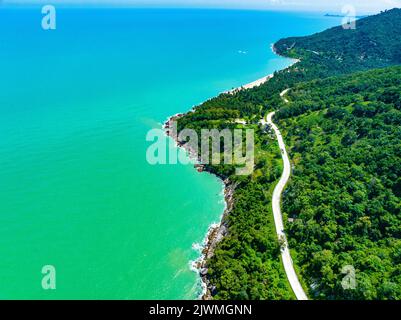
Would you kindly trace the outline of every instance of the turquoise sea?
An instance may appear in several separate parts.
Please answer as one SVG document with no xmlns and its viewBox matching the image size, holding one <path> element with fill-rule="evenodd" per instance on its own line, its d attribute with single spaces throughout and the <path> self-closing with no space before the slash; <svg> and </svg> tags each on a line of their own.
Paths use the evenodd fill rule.
<svg viewBox="0 0 401 320">
<path fill-rule="evenodd" d="M 193 299 L 199 292 L 198 276 L 190 270 L 190 262 L 200 254 L 191 247 L 203 240 L 209 225 L 219 219 L 224 207 L 221 182 L 211 175 L 197 173 L 191 165 L 149 165 L 146 160 L 146 150 L 149 145 L 145 138 L 148 130 L 159 127 L 169 115 L 188 110 L 194 105 L 223 91 L 254 80 L 286 66 L 291 62 L 276 56 L 270 51 L 270 44 L 282 37 L 312 33 L 340 23 L 339 19 L 325 17 L 321 14 L 253 11 L 81 8 L 58 8 L 57 13 L 57 30 L 42 31 L 40 8 L 3 8 L 0 14 L 0 299 Z M 43 290 L 41 269 L 45 264 L 56 267 L 56 290 Z"/>
</svg>

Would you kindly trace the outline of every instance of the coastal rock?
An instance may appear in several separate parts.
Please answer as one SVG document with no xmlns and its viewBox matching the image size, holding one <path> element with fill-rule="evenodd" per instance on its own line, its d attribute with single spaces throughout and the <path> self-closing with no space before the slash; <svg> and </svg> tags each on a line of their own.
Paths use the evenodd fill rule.
<svg viewBox="0 0 401 320">
<path fill-rule="evenodd" d="M 211 286 L 210 291 L 211 295 L 214 296 L 217 294 L 217 287 L 215 286 Z"/>
<path fill-rule="evenodd" d="M 201 277 L 202 276 L 206 276 L 208 272 L 208 269 L 206 268 L 202 268 L 200 272 Z"/>
</svg>

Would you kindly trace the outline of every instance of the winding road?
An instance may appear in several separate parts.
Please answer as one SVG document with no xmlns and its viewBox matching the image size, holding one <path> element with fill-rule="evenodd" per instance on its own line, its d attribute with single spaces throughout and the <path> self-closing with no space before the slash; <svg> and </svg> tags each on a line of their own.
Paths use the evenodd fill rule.
<svg viewBox="0 0 401 320">
<path fill-rule="evenodd" d="M 274 131 L 277 138 L 278 144 L 281 150 L 284 166 L 282 175 L 274 190 L 272 198 L 272 206 L 276 231 L 279 240 L 284 241 L 281 253 L 284 267 L 288 280 L 295 295 L 298 300 L 308 300 L 307 296 L 302 287 L 295 271 L 288 246 L 288 243 L 285 234 L 283 221 L 280 204 L 281 204 L 281 196 L 286 184 L 290 178 L 291 170 L 290 160 L 289 160 L 284 141 L 280 132 L 276 125 L 273 123 L 272 118 L 276 112 L 272 112 L 267 115 L 266 120 L 261 121 L 262 124 L 268 124 Z"/>
</svg>

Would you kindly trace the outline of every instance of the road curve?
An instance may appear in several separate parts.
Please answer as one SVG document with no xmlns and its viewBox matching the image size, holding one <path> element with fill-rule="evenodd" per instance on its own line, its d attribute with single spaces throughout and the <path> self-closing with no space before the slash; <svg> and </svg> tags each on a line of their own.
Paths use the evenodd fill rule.
<svg viewBox="0 0 401 320">
<path fill-rule="evenodd" d="M 289 93 L 287 92 L 291 89 L 287 89 L 283 90 L 280 94 L 281 99 L 282 98 L 285 103 L 289 103 L 289 100 L 285 97 L 286 93 Z"/>
<path fill-rule="evenodd" d="M 284 267 L 287 277 L 292 289 L 298 300 L 308 300 L 307 296 L 302 287 L 295 271 L 288 246 L 288 243 L 285 235 L 283 221 L 280 204 L 281 204 L 281 196 L 286 184 L 290 177 L 291 167 L 284 141 L 279 130 L 272 120 L 275 112 L 272 112 L 267 115 L 265 123 L 269 125 L 274 131 L 276 135 L 279 147 L 281 149 L 284 167 L 282 175 L 274 190 L 272 198 L 272 206 L 276 231 L 278 238 L 285 240 L 281 254 Z"/>
</svg>

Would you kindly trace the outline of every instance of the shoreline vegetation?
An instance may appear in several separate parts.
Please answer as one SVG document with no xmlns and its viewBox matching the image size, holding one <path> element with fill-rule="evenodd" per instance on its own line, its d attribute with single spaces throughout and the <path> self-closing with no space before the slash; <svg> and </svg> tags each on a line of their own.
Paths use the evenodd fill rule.
<svg viewBox="0 0 401 320">
<path fill-rule="evenodd" d="M 399 130 L 401 122 L 401 93 L 399 76 L 401 32 L 401 9 L 393 9 L 359 20 L 355 31 L 338 26 L 310 36 L 285 38 L 276 42 L 272 48 L 277 55 L 298 60 L 295 64 L 253 83 L 249 89 L 242 87 L 233 92 L 223 93 L 193 108 L 187 113 L 171 117 L 164 126 L 169 136 L 171 121 L 177 121 L 177 131 L 188 128 L 199 132 L 203 129 L 220 129 L 251 128 L 255 130 L 255 170 L 249 177 L 236 177 L 234 165 L 196 165 L 198 170 L 214 174 L 225 182 L 226 209 L 219 224 L 209 230 L 201 257 L 197 265 L 204 289 L 202 299 L 233 300 L 287 300 L 295 298 L 287 281 L 280 256 L 281 246 L 276 236 L 272 213 L 272 189 L 281 175 L 282 167 L 280 150 L 269 129 L 260 125 L 260 119 L 269 112 L 276 111 L 274 119 L 279 126 L 288 147 L 293 173 L 283 197 L 284 224 L 292 257 L 301 283 L 310 299 L 388 299 L 401 298 L 401 275 L 400 253 L 391 250 L 391 246 L 401 248 L 401 227 L 399 195 L 401 188 L 399 161 Z M 354 268 L 358 285 L 353 291 L 343 287 L 344 266 Z M 386 153 L 381 151 L 389 133 L 394 134 L 393 149 L 386 145 Z M 344 174 L 352 172 L 353 176 L 344 178 Z M 287 92 L 285 100 L 279 95 Z M 184 142 L 176 141 L 181 148 Z M 392 75 L 386 81 L 386 73 Z"/>
<path fill-rule="evenodd" d="M 218 244 L 228 232 L 227 218 L 233 208 L 234 202 L 234 196 L 236 185 L 229 178 L 225 178 L 206 168 L 207 167 L 199 163 L 199 159 L 196 159 L 197 163 L 193 166 L 199 173 L 206 172 L 214 175 L 222 181 L 225 207 L 219 221 L 211 223 L 204 239 L 201 245 L 201 254 L 199 258 L 192 262 L 192 269 L 197 272 L 201 280 L 202 291 L 199 296 L 199 299 L 206 300 L 211 300 L 212 296 L 216 289 L 214 285 L 211 284 L 207 276 L 208 270 L 208 266 L 207 262 L 213 255 Z M 178 148 L 182 148 L 187 151 L 190 158 L 196 158 L 195 154 L 190 149 L 186 148 L 182 143 L 174 138 L 170 131 L 172 122 L 174 122 L 186 114 L 176 114 L 168 119 L 163 126 L 167 136 L 174 140 Z"/>
<path fill-rule="evenodd" d="M 227 218 L 231 211 L 234 204 L 235 183 L 231 182 L 230 179 L 222 177 L 207 169 L 204 165 L 200 164 L 200 160 L 191 149 L 185 147 L 181 141 L 178 141 L 171 131 L 172 123 L 186 115 L 181 113 L 172 116 L 168 118 L 163 127 L 167 136 L 174 140 L 178 148 L 182 148 L 187 152 L 189 157 L 196 160 L 194 167 L 199 173 L 206 172 L 214 175 L 222 181 L 225 207 L 219 221 L 211 223 L 204 239 L 201 245 L 201 255 L 194 261 L 192 261 L 192 269 L 197 272 L 201 280 L 202 293 L 198 297 L 203 300 L 210 300 L 215 289 L 207 277 L 207 273 L 208 269 L 207 262 L 213 255 L 217 245 L 228 232 Z"/>
<path fill-rule="evenodd" d="M 227 218 L 231 212 L 234 204 L 234 196 L 237 183 L 233 182 L 229 178 L 219 175 L 214 171 L 208 169 L 205 165 L 201 164 L 198 156 L 181 141 L 178 141 L 177 136 L 172 132 L 173 124 L 189 113 L 193 112 L 198 107 L 196 105 L 186 113 L 178 113 L 168 118 L 164 123 L 163 128 L 167 136 L 174 140 L 178 148 L 183 148 L 188 154 L 188 156 L 196 161 L 194 167 L 199 173 L 206 172 L 214 175 L 222 181 L 223 189 L 225 208 L 219 221 L 211 224 L 201 245 L 201 256 L 192 263 L 192 269 L 198 273 L 201 279 L 202 291 L 199 298 L 203 300 L 211 300 L 217 288 L 210 282 L 207 276 L 208 272 L 208 260 L 211 259 L 217 246 L 227 234 L 229 228 Z M 274 77 L 274 73 L 264 77 L 230 90 L 223 92 L 222 94 L 234 95 L 242 91 L 259 87 L 269 81 Z M 270 49 L 278 56 L 287 59 L 292 60 L 292 63 L 279 71 L 285 72 L 288 68 L 288 72 L 292 72 L 290 68 L 302 60 L 284 56 L 278 53 L 273 43 Z"/>
</svg>

